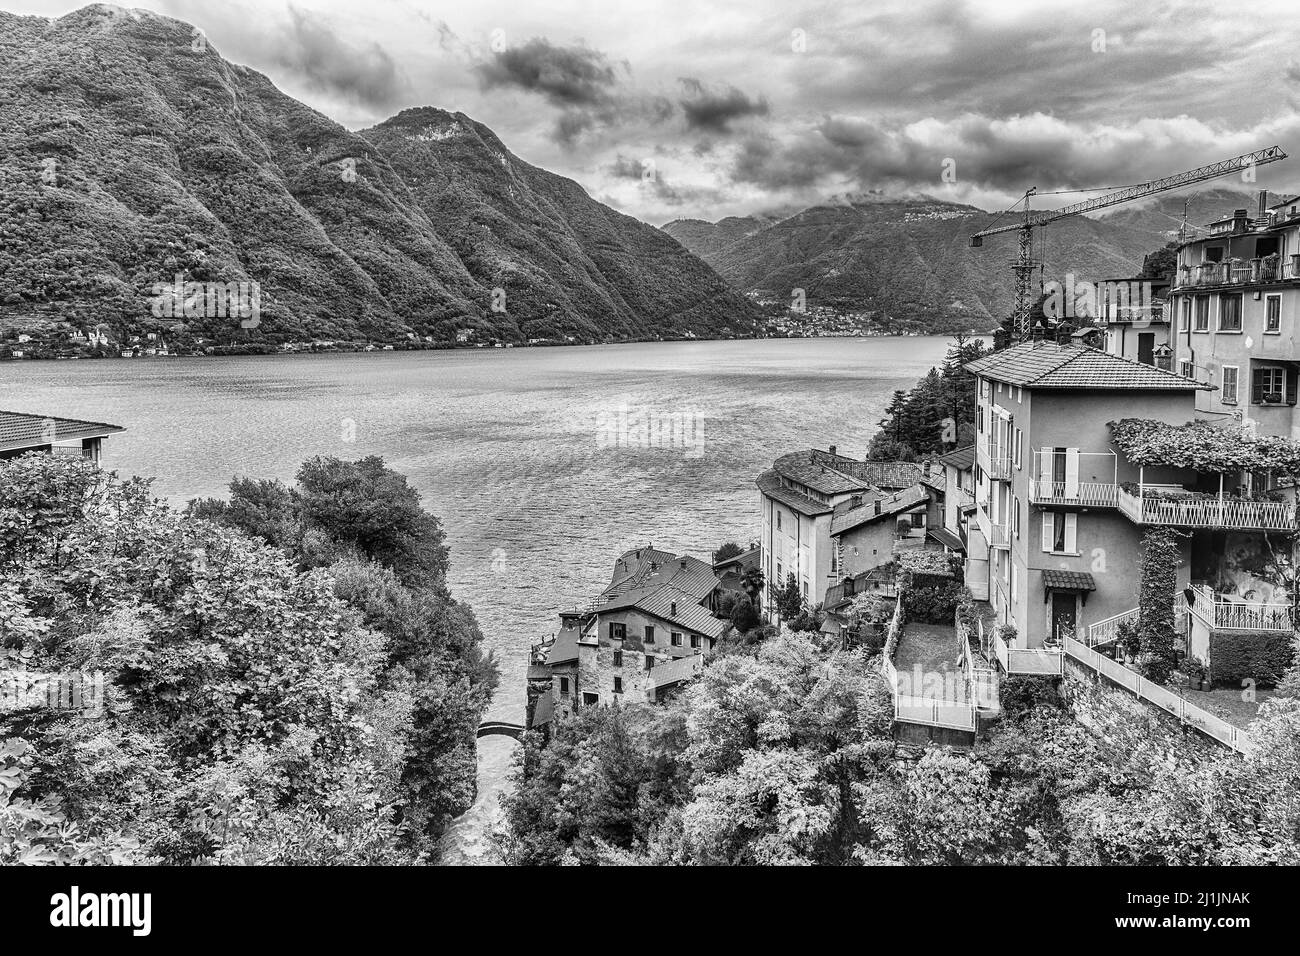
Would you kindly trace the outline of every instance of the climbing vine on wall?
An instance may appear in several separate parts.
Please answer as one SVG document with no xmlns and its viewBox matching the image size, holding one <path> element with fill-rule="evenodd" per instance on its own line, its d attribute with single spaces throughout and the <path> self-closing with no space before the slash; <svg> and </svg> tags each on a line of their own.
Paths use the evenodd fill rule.
<svg viewBox="0 0 1300 956">
<path fill-rule="evenodd" d="M 1139 615 L 1137 624 L 1138 666 L 1143 676 L 1162 683 L 1168 680 L 1176 663 L 1177 632 L 1174 623 L 1173 604 L 1177 581 L 1177 570 L 1180 559 L 1180 539 L 1185 535 L 1171 528 L 1160 528 L 1146 532 L 1142 540 Z"/>
</svg>

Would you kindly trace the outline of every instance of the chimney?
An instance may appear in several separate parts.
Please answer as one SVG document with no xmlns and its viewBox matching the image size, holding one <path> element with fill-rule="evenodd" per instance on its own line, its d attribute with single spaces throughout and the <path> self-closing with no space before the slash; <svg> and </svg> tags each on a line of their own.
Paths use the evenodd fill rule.
<svg viewBox="0 0 1300 956">
<path fill-rule="evenodd" d="M 673 601 L 670 606 L 670 616 L 675 617 L 677 613 L 677 602 Z"/>
<path fill-rule="evenodd" d="M 829 445 L 829 454 L 833 456 L 837 454 L 837 445 Z"/>
<path fill-rule="evenodd" d="M 685 557 L 682 557 L 679 562 L 679 565 L 682 570 L 685 570 L 687 566 L 687 561 Z"/>
<path fill-rule="evenodd" d="M 874 514 L 878 516 L 881 512 L 881 501 L 878 497 L 874 502 Z"/>
</svg>

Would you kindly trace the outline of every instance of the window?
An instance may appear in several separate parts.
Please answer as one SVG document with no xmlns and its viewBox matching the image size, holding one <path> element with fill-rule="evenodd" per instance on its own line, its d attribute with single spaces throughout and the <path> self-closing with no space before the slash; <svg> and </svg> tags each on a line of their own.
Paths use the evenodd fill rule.
<svg viewBox="0 0 1300 956">
<path fill-rule="evenodd" d="M 1241 294 L 1221 296 L 1219 317 L 1218 332 L 1240 332 L 1242 328 L 1242 299 Z"/>
<path fill-rule="evenodd" d="M 782 529 L 782 516 L 781 512 L 777 509 L 776 516 L 776 527 L 778 531 Z"/>
<path fill-rule="evenodd" d="M 1252 385 L 1252 402 L 1256 404 L 1279 404 L 1288 399 L 1286 376 L 1285 370 L 1279 367 L 1264 367 L 1255 369 Z"/>
<path fill-rule="evenodd" d="M 801 582 L 802 586 L 802 593 L 805 600 L 808 596 L 808 583 L 806 579 Z"/>
<path fill-rule="evenodd" d="M 838 555 L 839 545 L 837 541 L 830 551 L 830 576 L 834 577 L 838 577 Z"/>
<path fill-rule="evenodd" d="M 1238 367 L 1225 365 L 1222 369 L 1221 386 L 1221 403 L 1226 404 L 1238 404 Z"/>
<path fill-rule="evenodd" d="M 623 653 L 620 649 L 613 652 L 613 666 L 620 667 L 623 665 Z"/>
<path fill-rule="evenodd" d="M 597 704 L 599 699 L 597 694 L 593 693 L 583 693 L 583 706 L 593 706 Z"/>
<path fill-rule="evenodd" d="M 1184 377 L 1190 379 L 1194 378 L 1194 366 L 1192 362 L 1188 361 L 1182 361 L 1180 364 L 1180 374 Z"/>
<path fill-rule="evenodd" d="M 655 658 L 651 655 L 645 655 L 645 670 L 649 671 L 653 669 L 655 662 Z"/>
<path fill-rule="evenodd" d="M 783 564 L 777 560 L 776 565 L 776 586 L 781 586 L 784 582 Z"/>
<path fill-rule="evenodd" d="M 925 514 L 922 512 L 918 512 L 911 515 L 911 524 L 914 529 L 920 529 L 925 527 Z"/>
<path fill-rule="evenodd" d="M 625 637 L 625 623 L 611 622 L 609 625 L 609 636 L 611 640 L 623 640 Z"/>
<path fill-rule="evenodd" d="M 1180 320 L 1180 329 L 1185 331 L 1191 329 L 1191 317 L 1192 301 L 1190 297 L 1185 297 L 1180 300 L 1181 305 Z"/>
<path fill-rule="evenodd" d="M 652 625 L 646 625 L 644 629 L 644 637 L 645 643 L 653 644 L 655 641 L 655 627 Z"/>
<path fill-rule="evenodd" d="M 1072 513 L 1058 512 L 1043 512 L 1043 518 L 1041 547 L 1044 552 L 1062 554 L 1077 554 L 1077 515 Z"/>
<path fill-rule="evenodd" d="M 678 647 L 682 646 L 683 642 L 682 634 L 678 632 L 671 632 L 671 642 L 672 646 Z"/>
<path fill-rule="evenodd" d="M 1195 307 L 1195 320 L 1194 331 L 1203 332 L 1209 330 L 1209 295 L 1196 296 Z"/>
<path fill-rule="evenodd" d="M 1021 469 L 1022 463 L 1022 431 L 1018 426 L 1014 431 L 1014 450 L 1013 452 L 1014 464 L 1017 470 Z"/>
<path fill-rule="evenodd" d="M 694 634 L 690 636 L 690 646 L 693 648 L 700 648 L 700 637 Z"/>
<path fill-rule="evenodd" d="M 623 693 L 623 683 L 621 677 L 613 677 L 613 689 L 614 693 Z"/>
<path fill-rule="evenodd" d="M 569 677 L 560 677 L 560 691 L 562 695 L 568 695 L 569 691 Z"/>
<path fill-rule="evenodd" d="M 1013 498 L 1013 512 L 1012 516 L 1013 532 L 1015 538 L 1019 540 L 1020 534 L 1020 511 L 1018 498 Z"/>
<path fill-rule="evenodd" d="M 1280 334 L 1280 318 L 1281 296 L 1275 295 L 1271 295 L 1266 298 L 1266 302 L 1265 333 Z"/>
</svg>

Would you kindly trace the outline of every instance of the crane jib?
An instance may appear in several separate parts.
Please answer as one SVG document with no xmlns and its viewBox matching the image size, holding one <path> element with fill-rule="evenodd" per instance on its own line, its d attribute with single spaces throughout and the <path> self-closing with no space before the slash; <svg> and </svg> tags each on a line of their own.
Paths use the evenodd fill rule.
<svg viewBox="0 0 1300 956">
<path fill-rule="evenodd" d="M 982 238 L 993 235 L 1029 229 L 1062 219 L 1119 204 L 1167 190 L 1229 174 L 1244 169 L 1267 164 L 1288 158 L 1281 146 L 1272 146 L 1216 163 L 1182 172 L 1146 183 L 1124 188 L 1102 196 L 1053 210 L 1048 210 L 1028 216 L 1024 220 L 984 230 L 971 236 L 971 246 L 982 246 Z"/>
</svg>

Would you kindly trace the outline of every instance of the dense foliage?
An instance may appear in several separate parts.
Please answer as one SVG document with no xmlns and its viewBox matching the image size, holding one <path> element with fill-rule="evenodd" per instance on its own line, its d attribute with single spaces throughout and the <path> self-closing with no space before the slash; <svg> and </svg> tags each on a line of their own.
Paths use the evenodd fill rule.
<svg viewBox="0 0 1300 956">
<path fill-rule="evenodd" d="M 1293 475 L 1300 474 L 1300 442 L 1277 436 L 1251 437 L 1238 428 L 1226 428 L 1207 421 L 1194 421 L 1180 426 L 1147 419 L 1123 419 L 1110 423 L 1113 444 L 1133 463 L 1140 466 L 1161 466 L 1187 468 L 1206 473 L 1223 473 L 1241 471 L 1272 471 Z"/>
<path fill-rule="evenodd" d="M 959 335 L 954 338 L 941 368 L 933 368 L 909 391 L 896 390 L 869 448 L 868 457 L 877 460 L 915 460 L 918 456 L 946 452 L 972 443 L 975 437 L 976 378 L 962 366 L 984 354 L 983 343 Z"/>
<path fill-rule="evenodd" d="M 862 651 L 845 651 L 813 634 L 792 634 L 716 659 L 679 698 L 666 704 L 585 710 L 559 725 L 549 747 L 530 739 L 513 796 L 506 800 L 505 858 L 514 863 L 795 864 L 894 863 L 919 864 L 1296 864 L 1300 856 L 1300 701 L 1286 696 L 1265 702 L 1251 735 L 1257 746 L 1249 759 L 1169 730 L 1154 713 L 1144 721 L 1102 704 L 1096 729 L 1075 721 L 1046 683 L 1038 680 L 1015 691 L 1017 712 L 970 754 L 930 747 L 917 757 L 898 750 L 890 731 L 892 711 L 887 689 Z"/>
<path fill-rule="evenodd" d="M 0 820 L 0 853 L 37 854 L 35 861 L 104 858 L 187 862 L 352 864 L 412 862 L 427 856 L 443 823 L 473 800 L 474 728 L 495 682 L 495 666 L 482 657 L 472 614 L 444 596 L 440 578 L 418 589 L 401 581 L 427 552 L 415 547 L 389 568 L 375 562 L 351 540 L 313 532 L 314 557 L 329 549 L 338 557 L 327 569 L 211 521 L 177 513 L 150 495 L 147 482 L 105 475 L 82 461 L 29 455 L 0 464 L 0 566 L 6 583 L 0 633 L 5 668 L 63 675 L 104 673 L 103 714 L 94 719 L 35 700 L 0 715 L 0 739 L 8 768 Z M 267 483 L 253 483 L 251 501 L 234 496 L 246 514 L 285 497 Z M 263 510 L 267 533 L 298 539 L 286 518 Z M 392 534 L 403 539 L 400 516 Z"/>
<path fill-rule="evenodd" d="M 1142 537 L 1140 563 L 1139 615 L 1133 637 L 1137 646 L 1137 667 L 1142 675 L 1159 683 L 1168 682 L 1177 662 L 1176 650 L 1178 635 L 1174 619 L 1174 601 L 1181 550 L 1179 541 L 1186 535 L 1171 528 L 1156 528 L 1146 532 Z"/>
<path fill-rule="evenodd" d="M 1252 681 L 1262 686 L 1273 686 L 1292 664 L 1295 654 L 1295 634 L 1283 632 L 1215 631 L 1210 635 L 1209 654 L 1209 679 L 1215 682 L 1226 682 L 1239 687 L 1242 681 Z"/>
<path fill-rule="evenodd" d="M 748 300 L 663 232 L 594 201 L 575 183 L 522 162 L 488 129 L 465 116 L 432 108 L 409 110 L 367 131 L 353 132 L 278 91 L 263 75 L 226 62 L 210 44 L 195 50 L 191 26 L 169 18 L 94 4 L 53 21 L 0 12 L 0 178 L 0 316 L 53 326 L 64 320 L 89 331 L 100 325 L 115 342 L 146 331 L 218 345 L 313 340 L 407 342 L 410 335 L 454 345 L 463 334 L 470 344 L 750 335 L 759 316 Z M 156 316 L 151 301 L 155 284 L 172 284 L 177 276 L 191 282 L 259 283 L 261 312 L 256 328 L 215 313 Z"/>
</svg>

